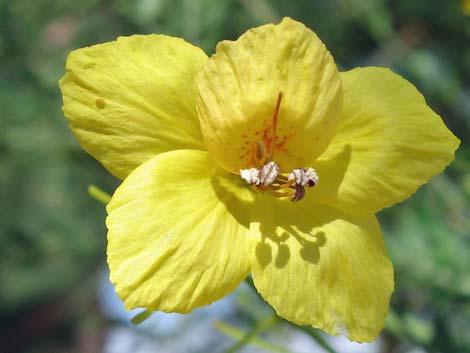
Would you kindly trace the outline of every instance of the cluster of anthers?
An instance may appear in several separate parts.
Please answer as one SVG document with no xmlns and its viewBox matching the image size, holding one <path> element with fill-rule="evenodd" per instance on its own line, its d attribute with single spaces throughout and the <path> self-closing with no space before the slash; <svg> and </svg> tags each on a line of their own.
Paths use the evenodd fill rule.
<svg viewBox="0 0 470 353">
<path fill-rule="evenodd" d="M 291 201 L 298 201 L 304 198 L 306 192 L 305 187 L 313 187 L 318 183 L 319 177 L 313 168 L 298 168 L 293 170 L 288 175 L 279 173 L 280 170 L 278 165 L 274 161 L 270 161 L 259 168 L 240 169 L 240 176 L 250 185 L 254 188 L 262 191 L 269 190 L 273 191 L 273 195 L 279 197 L 291 197 Z"/>
<path fill-rule="evenodd" d="M 263 141 L 257 141 L 255 157 L 257 161 L 260 162 L 261 167 L 257 168 L 240 169 L 240 177 L 247 182 L 254 189 L 264 191 L 271 190 L 274 196 L 281 197 L 291 197 L 291 201 L 298 201 L 304 198 L 306 192 L 305 187 L 313 187 L 319 182 L 319 176 L 313 168 L 298 168 L 294 169 L 289 173 L 280 173 L 280 168 L 278 164 L 273 161 L 274 150 L 273 146 L 275 145 L 277 123 L 280 106 L 283 94 L 280 91 L 277 101 L 272 120 L 272 139 L 268 149 Z"/>
</svg>

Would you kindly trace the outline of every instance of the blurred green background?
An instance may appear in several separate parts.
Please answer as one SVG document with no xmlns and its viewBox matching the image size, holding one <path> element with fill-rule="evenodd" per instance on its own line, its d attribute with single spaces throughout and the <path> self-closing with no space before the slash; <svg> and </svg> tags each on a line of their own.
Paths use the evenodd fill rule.
<svg viewBox="0 0 470 353">
<path fill-rule="evenodd" d="M 69 130 L 61 112 L 61 100 L 57 82 L 64 72 L 65 58 L 70 50 L 88 45 L 113 40 L 118 36 L 136 33 L 162 33 L 183 37 L 211 54 L 217 42 L 223 39 L 235 39 L 248 28 L 290 16 L 313 28 L 326 44 L 342 70 L 369 65 L 389 66 L 414 83 L 425 96 L 429 105 L 441 115 L 450 129 L 463 141 L 455 161 L 442 175 L 435 178 L 409 200 L 380 214 L 389 251 L 396 269 L 396 289 L 381 346 L 382 352 L 470 352 L 470 131 L 470 18 L 466 15 L 461 1 L 389 0 L 271 0 L 93 0 L 71 1 L 37 0 L 0 1 L 0 352 L 100 352 L 107 330 L 117 323 L 104 315 L 98 304 L 97 293 L 101 273 L 105 267 L 105 246 L 104 207 L 87 195 L 87 186 L 94 183 L 110 193 L 119 185 L 96 161 L 82 151 Z M 255 326 L 258 318 L 241 293 L 238 301 L 236 315 L 245 331 Z"/>
</svg>

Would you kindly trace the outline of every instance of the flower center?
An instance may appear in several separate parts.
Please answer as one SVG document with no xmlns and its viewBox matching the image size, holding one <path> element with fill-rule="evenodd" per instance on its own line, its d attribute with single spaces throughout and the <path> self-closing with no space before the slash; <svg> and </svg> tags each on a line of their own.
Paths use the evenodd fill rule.
<svg viewBox="0 0 470 353">
<path fill-rule="evenodd" d="M 266 141 L 262 140 L 258 141 L 255 148 L 253 161 L 254 167 L 240 170 L 240 177 L 244 180 L 256 190 L 263 191 L 270 190 L 275 197 L 290 197 L 292 201 L 298 201 L 304 198 L 306 192 L 305 187 L 313 187 L 318 183 L 319 177 L 313 168 L 298 168 L 294 169 L 289 173 L 280 173 L 280 167 L 274 160 L 274 152 L 276 140 L 278 117 L 283 94 L 279 92 L 272 120 L 272 138 Z"/>
<path fill-rule="evenodd" d="M 306 192 L 306 188 L 314 187 L 319 182 L 319 177 L 313 168 L 298 168 L 287 174 L 285 173 L 279 173 L 279 166 L 273 161 L 269 161 L 260 168 L 252 168 L 240 170 L 240 177 L 244 180 L 255 190 L 262 191 L 270 190 L 275 197 L 290 197 L 292 201 L 299 201 L 304 198 Z"/>
</svg>

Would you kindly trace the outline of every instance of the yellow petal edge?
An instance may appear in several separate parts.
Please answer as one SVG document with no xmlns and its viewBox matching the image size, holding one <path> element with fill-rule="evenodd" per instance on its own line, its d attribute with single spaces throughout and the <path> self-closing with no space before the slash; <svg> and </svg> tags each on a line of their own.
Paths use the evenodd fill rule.
<svg viewBox="0 0 470 353">
<path fill-rule="evenodd" d="M 59 82 L 63 97 L 63 111 L 69 122 L 72 130 L 84 149 L 103 164 L 110 172 L 122 180 L 136 167 L 156 154 L 176 149 L 205 149 L 202 140 L 195 106 L 196 102 L 196 92 L 193 84 L 196 74 L 207 59 L 203 51 L 181 39 L 162 35 L 134 35 L 129 37 L 120 37 L 115 41 L 75 50 L 68 55 L 66 66 L 66 74 Z"/>
<path fill-rule="evenodd" d="M 179 150 L 161 154 L 144 163 L 130 174 L 116 191 L 107 207 L 108 246 L 107 250 L 110 278 L 127 309 L 140 307 L 168 312 L 186 313 L 197 307 L 207 305 L 223 297 L 233 290 L 249 274 L 249 255 L 248 230 L 253 193 L 245 187 L 238 185 L 239 179 L 219 169 L 207 152 L 188 150 Z"/>
<path fill-rule="evenodd" d="M 320 183 L 308 194 L 314 201 L 326 204 L 352 214 L 368 214 L 377 212 L 409 197 L 422 185 L 441 172 L 453 161 L 455 152 L 460 142 L 445 125 L 442 120 L 426 103 L 424 98 L 412 84 L 388 69 L 376 67 L 364 67 L 341 73 L 344 95 L 343 114 L 336 134 L 327 149 L 313 165 L 320 177 Z"/>
<path fill-rule="evenodd" d="M 198 89 L 197 107 L 204 141 L 210 153 L 222 167 L 231 172 L 238 173 L 240 169 L 253 167 L 251 161 L 260 140 L 273 145 L 274 155 L 273 159 L 285 170 L 307 165 L 323 152 L 334 134 L 341 110 L 342 100 L 341 82 L 334 60 L 321 41 L 313 32 L 302 24 L 289 18 L 285 18 L 278 25 L 270 24 L 249 30 L 236 41 L 222 41 L 217 45 L 216 52 L 205 64 L 196 81 Z M 280 92 L 282 96 L 277 123 L 273 122 L 274 111 Z M 276 123 L 277 128 L 276 139 L 273 138 L 273 127 Z"/>
<path fill-rule="evenodd" d="M 257 200 L 252 218 L 250 235 L 256 243 L 252 261 L 252 271 L 254 283 L 262 297 L 271 304 L 279 315 L 298 325 L 311 325 L 333 335 L 342 334 L 355 341 L 362 342 L 375 340 L 383 327 L 385 317 L 388 312 L 390 298 L 394 288 L 393 269 L 385 249 L 379 225 L 374 215 L 359 217 L 352 217 L 325 206 L 306 202 L 293 203 L 287 200 L 273 200 L 269 196 L 261 195 Z"/>
</svg>

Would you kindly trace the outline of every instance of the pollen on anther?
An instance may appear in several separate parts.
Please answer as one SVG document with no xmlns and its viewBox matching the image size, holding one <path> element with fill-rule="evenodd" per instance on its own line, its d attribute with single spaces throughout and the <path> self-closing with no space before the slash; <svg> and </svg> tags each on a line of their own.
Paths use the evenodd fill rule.
<svg viewBox="0 0 470 353">
<path fill-rule="evenodd" d="M 104 109 L 106 105 L 106 103 L 104 99 L 102 98 L 98 98 L 95 100 L 95 104 L 98 109 Z"/>
<path fill-rule="evenodd" d="M 250 168 L 248 169 L 244 169 L 240 170 L 240 175 L 242 179 L 246 181 L 249 185 L 258 185 L 260 184 L 260 180 L 259 175 L 260 171 L 258 169 L 254 168 Z"/>
<path fill-rule="evenodd" d="M 298 169 L 295 169 L 289 174 L 288 179 L 289 181 L 294 180 L 296 184 L 296 185 L 303 186 L 311 187 L 315 186 L 318 182 L 319 181 L 319 177 L 315 170 L 312 168 L 305 169 L 301 168 L 296 168 Z"/>
<path fill-rule="evenodd" d="M 260 182 L 261 184 L 266 186 L 271 184 L 277 179 L 279 172 L 280 168 L 279 167 L 274 161 L 270 161 L 261 167 L 259 171 L 259 176 Z"/>
</svg>

